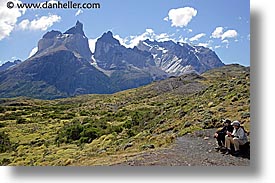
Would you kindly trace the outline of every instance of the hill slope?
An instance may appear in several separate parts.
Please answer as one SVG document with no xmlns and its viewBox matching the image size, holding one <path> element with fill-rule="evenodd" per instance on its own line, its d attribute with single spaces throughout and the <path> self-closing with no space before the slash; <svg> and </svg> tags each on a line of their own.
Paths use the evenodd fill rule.
<svg viewBox="0 0 275 183">
<path fill-rule="evenodd" d="M 175 141 L 177 137 L 202 129 L 221 127 L 221 118 L 239 119 L 248 131 L 250 127 L 250 115 L 249 111 L 250 101 L 250 83 L 249 68 L 238 65 L 229 65 L 221 68 L 212 70 L 200 75 L 191 74 L 156 82 L 146 86 L 109 95 L 86 95 L 70 98 L 47 101 L 24 98 L 0 99 L 0 128 L 1 148 L 0 165 L 80 165 L 115 164 L 124 161 L 126 157 L 151 149 L 156 149 L 166 147 Z"/>
</svg>

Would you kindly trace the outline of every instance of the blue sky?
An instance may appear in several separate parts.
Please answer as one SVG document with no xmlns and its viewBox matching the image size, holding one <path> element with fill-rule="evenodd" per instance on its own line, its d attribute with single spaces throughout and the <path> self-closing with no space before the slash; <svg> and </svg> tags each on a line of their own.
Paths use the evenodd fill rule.
<svg viewBox="0 0 275 183">
<path fill-rule="evenodd" d="M 36 47 L 39 40 L 47 31 L 53 30 L 59 30 L 63 32 L 74 25 L 77 20 L 81 21 L 84 25 L 84 31 L 89 40 L 90 46 L 93 51 L 95 40 L 102 35 L 105 31 L 111 30 L 117 39 L 124 45 L 128 47 L 133 47 L 140 40 L 148 38 L 160 41 L 170 40 L 183 42 L 187 42 L 194 45 L 202 45 L 213 49 L 224 63 L 239 63 L 246 66 L 250 65 L 250 11 L 249 0 L 188 0 L 141 0 L 137 1 L 129 0 L 96 0 L 98 1 L 87 0 L 83 1 L 77 0 L 73 2 L 93 3 L 97 2 L 101 4 L 101 9 L 30 9 L 20 10 L 15 8 L 11 9 L 6 9 L 6 4 L 9 0 L 0 0 L 0 63 L 18 58 L 24 60 L 28 58 L 32 50 Z M 20 0 L 21 2 L 28 3 L 45 2 L 45 0 Z M 16 2 L 19 0 L 12 0 L 11 1 Z M 68 2 L 63 0 L 61 2 Z"/>
</svg>

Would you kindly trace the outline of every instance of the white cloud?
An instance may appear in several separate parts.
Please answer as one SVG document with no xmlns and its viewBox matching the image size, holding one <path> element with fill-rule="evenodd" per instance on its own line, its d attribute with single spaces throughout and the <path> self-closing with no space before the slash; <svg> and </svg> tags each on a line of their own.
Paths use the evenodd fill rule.
<svg viewBox="0 0 275 183">
<path fill-rule="evenodd" d="M 30 21 L 27 19 L 25 19 L 18 24 L 18 25 L 20 29 L 25 30 L 27 29 L 29 24 L 30 24 Z"/>
<path fill-rule="evenodd" d="M 24 30 L 40 30 L 44 31 L 48 29 L 50 27 L 56 22 L 59 22 L 61 19 L 61 17 L 57 15 L 48 14 L 50 15 L 46 16 L 43 16 L 39 18 L 35 19 L 31 21 L 30 21 L 27 19 L 22 20 L 18 25 L 19 29 Z"/>
<path fill-rule="evenodd" d="M 190 33 L 194 31 L 191 29 L 187 29 L 188 30 L 186 31 Z"/>
<path fill-rule="evenodd" d="M 138 45 L 139 42 L 147 39 L 151 39 L 152 40 L 155 36 L 155 34 L 153 30 L 151 29 L 145 29 L 147 30 L 143 33 L 139 35 L 134 36 L 130 36 L 129 43 L 127 44 L 128 43 L 124 43 L 126 47 L 133 48 L 133 47 Z M 128 38 L 124 39 L 124 40 L 128 40 L 126 39 Z"/>
<path fill-rule="evenodd" d="M 80 8 L 75 14 L 75 16 L 77 16 L 83 13 L 83 12 Z"/>
<path fill-rule="evenodd" d="M 28 58 L 29 58 L 35 54 L 38 50 L 38 47 L 34 47 L 29 54 Z"/>
<path fill-rule="evenodd" d="M 222 43 L 226 46 L 221 46 L 227 48 L 229 47 L 229 40 L 225 40 L 227 39 L 223 40 L 222 39 Z"/>
<path fill-rule="evenodd" d="M 199 43 L 198 46 L 208 47 L 210 45 L 207 43 Z"/>
<path fill-rule="evenodd" d="M 222 43 L 224 43 L 228 44 L 229 42 L 229 40 L 223 40 Z"/>
<path fill-rule="evenodd" d="M 198 34 L 194 36 L 189 39 L 191 42 L 196 41 L 197 41 L 201 38 L 207 35 L 205 33 L 201 33 L 199 34 Z"/>
<path fill-rule="evenodd" d="M 12 8 L 11 9 L 7 8 L 7 4 L 8 0 L 1 0 L 0 3 L 0 40 L 4 39 L 4 38 L 9 36 L 12 31 L 13 31 L 16 24 L 18 18 L 25 14 L 26 9 L 22 9 Z M 21 3 L 21 1 L 17 0 L 15 0 L 11 1 L 15 4 L 17 3 Z"/>
<path fill-rule="evenodd" d="M 88 40 L 89 46 L 90 49 L 93 54 L 95 50 L 95 45 L 98 38 L 94 38 L 96 39 L 90 39 Z"/>
<path fill-rule="evenodd" d="M 221 38 L 223 33 L 223 27 L 217 27 L 213 32 L 211 36 L 211 37 L 216 38 Z"/>
<path fill-rule="evenodd" d="M 114 35 L 113 37 L 119 41 L 121 45 L 122 45 L 128 48 L 130 46 L 127 44 L 129 41 L 129 39 L 127 38 L 123 38 L 118 35 Z"/>
<path fill-rule="evenodd" d="M 128 48 L 132 48 L 138 45 L 140 41 L 144 41 L 144 40 L 148 39 L 152 41 L 156 40 L 157 41 L 162 42 L 171 40 L 175 42 L 177 41 L 173 38 L 174 34 L 170 35 L 168 33 L 164 33 L 156 34 L 153 29 L 146 29 L 145 32 L 142 33 L 138 35 L 132 36 L 130 36 L 123 38 L 118 35 L 114 35 L 114 39 L 115 38 L 124 46 Z"/>
<path fill-rule="evenodd" d="M 250 34 L 249 35 L 248 33 L 247 38 L 250 42 Z"/>
<path fill-rule="evenodd" d="M 166 17 L 162 20 L 166 21 L 169 21 L 169 17 Z"/>
<path fill-rule="evenodd" d="M 162 33 L 158 35 L 155 35 L 155 39 L 158 41 L 162 42 L 171 40 L 171 35 L 169 35 L 166 33 Z"/>
<path fill-rule="evenodd" d="M 146 29 L 146 32 L 150 34 L 153 34 L 154 32 L 154 30 L 152 29 Z"/>
<path fill-rule="evenodd" d="M 169 16 L 164 18 L 165 21 L 171 20 L 172 24 L 171 26 L 180 27 L 186 27 L 192 19 L 194 17 L 197 15 L 197 10 L 191 7 L 183 7 L 185 8 L 171 9 L 168 14 L 168 15 Z"/>
<path fill-rule="evenodd" d="M 234 38 L 238 36 L 238 34 L 236 30 L 228 30 L 224 32 L 224 28 L 222 27 L 217 27 L 212 33 L 211 37 L 214 38 L 221 38 L 221 40 L 223 40 L 227 38 Z"/>
<path fill-rule="evenodd" d="M 187 37 L 183 38 L 181 35 L 178 40 L 178 42 L 185 43 L 187 43 L 188 39 Z"/>
<path fill-rule="evenodd" d="M 222 38 L 221 36 L 222 40 L 223 40 L 227 38 L 233 38 L 237 37 L 238 34 L 236 30 L 227 30 L 227 31 L 223 33 Z"/>
<path fill-rule="evenodd" d="M 220 45 L 217 45 L 213 48 L 217 49 L 221 47 Z"/>
</svg>

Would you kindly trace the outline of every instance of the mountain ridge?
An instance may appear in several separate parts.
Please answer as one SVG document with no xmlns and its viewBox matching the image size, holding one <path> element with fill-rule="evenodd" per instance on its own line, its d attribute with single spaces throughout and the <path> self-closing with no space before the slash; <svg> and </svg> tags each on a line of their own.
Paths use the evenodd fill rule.
<svg viewBox="0 0 275 183">
<path fill-rule="evenodd" d="M 111 31 L 106 32 L 97 40 L 94 53 L 92 53 L 89 47 L 88 40 L 83 30 L 83 24 L 77 20 L 76 25 L 63 32 L 54 30 L 46 32 L 38 43 L 38 51 L 31 57 L 10 69 L 0 72 L 0 97 L 7 97 L 26 96 L 38 98 L 49 99 L 68 97 L 76 95 L 94 93 L 100 93 L 105 94 L 138 87 L 149 84 L 155 81 L 166 79 L 170 76 L 179 76 L 187 73 L 194 72 L 201 73 L 215 67 L 220 67 L 224 65 L 212 50 L 202 47 L 193 47 L 187 44 L 181 44 L 171 41 L 161 42 L 146 40 L 142 42 L 137 46 L 133 48 L 127 48 L 121 44 L 113 35 Z"/>
</svg>

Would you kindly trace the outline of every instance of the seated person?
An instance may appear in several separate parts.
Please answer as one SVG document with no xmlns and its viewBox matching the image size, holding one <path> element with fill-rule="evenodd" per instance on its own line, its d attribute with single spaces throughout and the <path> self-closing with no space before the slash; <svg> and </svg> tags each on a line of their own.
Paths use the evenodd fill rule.
<svg viewBox="0 0 275 183">
<path fill-rule="evenodd" d="M 226 136 L 225 137 L 225 145 L 227 149 L 226 155 L 227 154 L 231 154 L 231 144 L 235 145 L 234 146 L 235 151 L 234 155 L 239 155 L 240 151 L 239 147 L 240 145 L 244 145 L 247 141 L 248 142 L 247 136 L 244 130 L 241 126 L 239 121 L 233 121 L 232 125 L 234 129 L 232 133 L 228 132 Z"/>
<path fill-rule="evenodd" d="M 223 121 L 224 127 L 221 129 L 215 132 L 217 133 L 214 134 L 214 138 L 216 138 L 218 145 L 215 149 L 217 150 L 221 150 L 225 149 L 225 137 L 227 133 L 227 132 L 231 132 L 232 134 L 233 130 L 233 127 L 231 125 L 231 121 L 228 119 L 224 120 Z"/>
</svg>

